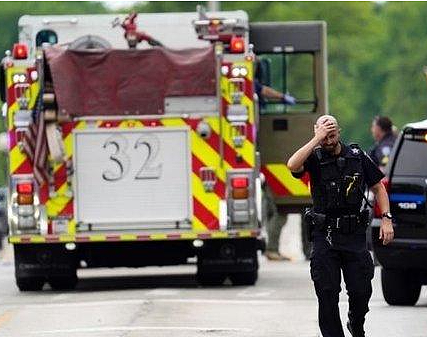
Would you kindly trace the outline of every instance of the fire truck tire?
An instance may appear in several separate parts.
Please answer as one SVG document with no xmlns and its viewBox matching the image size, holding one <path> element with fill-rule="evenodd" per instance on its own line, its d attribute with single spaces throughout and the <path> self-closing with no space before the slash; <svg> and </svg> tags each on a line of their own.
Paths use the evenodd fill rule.
<svg viewBox="0 0 427 337">
<path fill-rule="evenodd" d="M 198 272 L 196 276 L 197 281 L 200 285 L 205 286 L 221 286 L 224 282 L 226 278 L 226 274 L 218 273 L 202 273 Z"/>
<path fill-rule="evenodd" d="M 234 273 L 229 276 L 234 286 L 249 285 L 253 285 L 256 283 L 258 276 L 258 272 L 256 269 L 255 271 L 245 272 Z"/>
<path fill-rule="evenodd" d="M 48 281 L 50 285 L 53 290 L 72 290 L 76 287 L 78 280 L 77 276 L 75 273 L 74 275 L 60 276 L 53 276 L 49 277 Z"/>
<path fill-rule="evenodd" d="M 20 291 L 40 291 L 43 287 L 45 282 L 44 278 L 40 277 L 24 277 L 26 278 L 17 277 L 16 280 L 16 284 Z"/>
</svg>

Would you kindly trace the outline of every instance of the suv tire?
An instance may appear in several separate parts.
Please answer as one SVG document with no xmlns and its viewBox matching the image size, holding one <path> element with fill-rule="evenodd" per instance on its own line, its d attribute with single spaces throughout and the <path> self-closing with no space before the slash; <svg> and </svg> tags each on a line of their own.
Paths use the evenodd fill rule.
<svg viewBox="0 0 427 337">
<path fill-rule="evenodd" d="M 421 288 L 421 284 L 413 278 L 413 274 L 405 270 L 390 269 L 386 269 L 382 268 L 381 273 L 381 279 L 383 295 L 386 302 L 391 305 L 414 306 L 418 300 L 420 293 Z"/>
</svg>

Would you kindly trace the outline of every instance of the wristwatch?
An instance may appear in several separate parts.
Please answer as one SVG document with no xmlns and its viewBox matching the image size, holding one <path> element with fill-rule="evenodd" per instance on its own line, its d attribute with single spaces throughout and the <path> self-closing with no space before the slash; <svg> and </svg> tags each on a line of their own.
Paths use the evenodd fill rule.
<svg viewBox="0 0 427 337">
<path fill-rule="evenodd" d="M 392 214 L 389 212 L 385 212 L 382 214 L 382 218 L 384 218 L 384 217 L 388 219 L 392 219 Z"/>
</svg>

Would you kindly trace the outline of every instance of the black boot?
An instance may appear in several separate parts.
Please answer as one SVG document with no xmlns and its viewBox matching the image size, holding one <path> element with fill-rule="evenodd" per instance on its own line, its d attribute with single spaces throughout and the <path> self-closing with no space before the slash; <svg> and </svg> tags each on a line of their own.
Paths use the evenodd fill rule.
<svg viewBox="0 0 427 337">
<path fill-rule="evenodd" d="M 353 337 L 365 337 L 365 332 L 364 334 L 363 326 L 361 327 L 353 327 L 350 322 L 349 320 L 347 323 L 347 328 Z"/>
</svg>

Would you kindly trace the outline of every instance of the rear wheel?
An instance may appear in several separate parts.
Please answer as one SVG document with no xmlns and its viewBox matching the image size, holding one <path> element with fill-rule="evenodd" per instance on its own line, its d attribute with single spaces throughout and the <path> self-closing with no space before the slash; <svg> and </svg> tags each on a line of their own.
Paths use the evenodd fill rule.
<svg viewBox="0 0 427 337">
<path fill-rule="evenodd" d="M 26 278 L 17 277 L 16 280 L 16 284 L 20 291 L 39 291 L 43 288 L 45 281 L 43 278 L 39 277 L 24 277 Z"/>
<path fill-rule="evenodd" d="M 411 306 L 415 305 L 418 300 L 420 294 L 421 286 L 420 282 L 414 278 L 414 274 L 405 270 L 385 269 L 383 268 L 381 271 L 381 279 L 383 294 L 385 300 L 388 304 L 393 305 L 398 305 Z"/>
<path fill-rule="evenodd" d="M 258 272 L 256 269 L 255 271 L 245 272 L 234 273 L 230 275 L 230 279 L 235 286 L 244 285 L 253 285 L 256 283 L 258 276 Z"/>
</svg>

